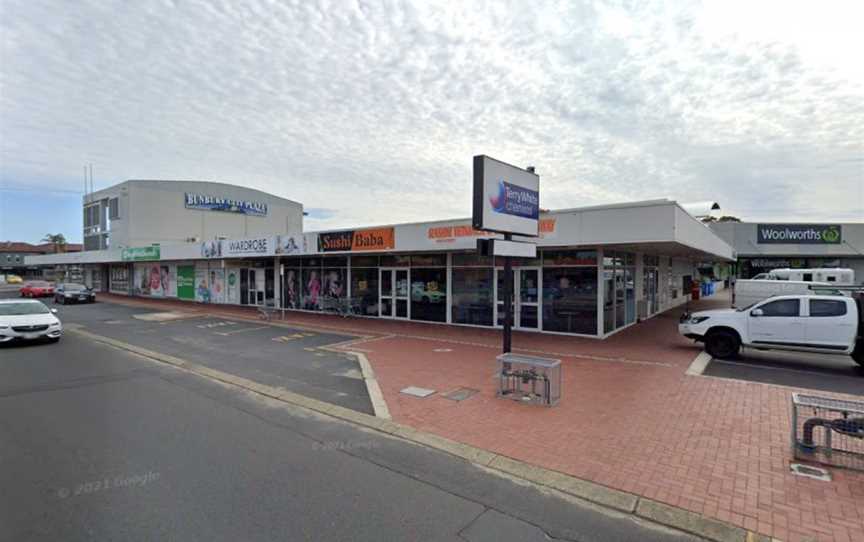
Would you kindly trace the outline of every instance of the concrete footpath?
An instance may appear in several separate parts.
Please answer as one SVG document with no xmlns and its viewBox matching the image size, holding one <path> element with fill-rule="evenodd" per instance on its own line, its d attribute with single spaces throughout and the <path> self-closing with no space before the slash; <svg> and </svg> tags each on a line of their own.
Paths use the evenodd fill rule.
<svg viewBox="0 0 864 542">
<path fill-rule="evenodd" d="M 707 525 L 697 534 L 713 539 L 743 539 L 750 532 L 781 540 L 864 541 L 864 473 L 832 468 L 832 482 L 823 482 L 790 474 L 789 398 L 794 388 L 687 374 L 701 348 L 676 335 L 676 312 L 661 315 L 603 341 L 536 334 L 517 334 L 514 341 L 516 351 L 561 358 L 564 362 L 564 396 L 559 407 L 542 410 L 494 398 L 494 356 L 500 345 L 498 331 L 290 313 L 290 325 L 363 335 L 347 348 L 364 353 L 372 366 L 397 429 L 387 424 L 386 429 L 419 436 L 431 443 L 442 442 L 491 467 L 517 470 L 537 483 L 565 479 L 576 496 L 659 520 L 690 532 Z M 222 313 L 222 307 L 133 299 L 117 299 L 113 301 Z M 411 384 L 439 391 L 424 400 L 402 394 L 398 391 Z M 469 399 L 455 402 L 442 395 L 460 386 L 479 391 Z M 233 317 L 254 316 L 253 312 L 237 307 L 224 307 Z M 723 298 L 705 300 L 697 306 L 723 305 Z"/>
</svg>

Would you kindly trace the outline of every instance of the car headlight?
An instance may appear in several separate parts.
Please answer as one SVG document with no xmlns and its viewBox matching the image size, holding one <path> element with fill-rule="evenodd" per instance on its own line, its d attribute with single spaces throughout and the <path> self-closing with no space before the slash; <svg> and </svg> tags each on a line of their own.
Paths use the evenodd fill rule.
<svg viewBox="0 0 864 542">
<path fill-rule="evenodd" d="M 691 317 L 689 321 L 691 323 L 696 324 L 701 323 L 709 319 L 709 317 L 705 316 L 699 316 L 697 317 Z"/>
</svg>

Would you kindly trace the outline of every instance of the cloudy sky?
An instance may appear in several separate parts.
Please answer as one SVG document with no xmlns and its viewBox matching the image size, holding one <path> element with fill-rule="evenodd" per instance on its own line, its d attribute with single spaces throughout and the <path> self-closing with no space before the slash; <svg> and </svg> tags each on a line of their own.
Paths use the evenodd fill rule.
<svg viewBox="0 0 864 542">
<path fill-rule="evenodd" d="M 38 240 L 46 231 L 62 231 L 80 241 L 83 164 L 93 163 L 97 189 L 130 178 L 202 179 L 247 185 L 303 202 L 311 212 L 306 229 L 469 216 L 472 155 L 483 153 L 520 165 L 535 165 L 541 176 L 541 205 L 556 208 L 664 197 L 685 201 L 717 199 L 727 212 L 753 220 L 864 221 L 864 47 L 864 2 L 802 1 L 537 2 L 258 1 L 106 1 L 49 2 L 0 0 L 0 239 Z"/>
</svg>

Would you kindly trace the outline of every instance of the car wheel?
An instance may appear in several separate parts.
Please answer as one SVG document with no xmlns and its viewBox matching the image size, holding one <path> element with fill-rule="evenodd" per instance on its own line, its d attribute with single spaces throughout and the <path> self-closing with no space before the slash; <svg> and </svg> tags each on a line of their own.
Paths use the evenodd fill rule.
<svg viewBox="0 0 864 542">
<path fill-rule="evenodd" d="M 857 341 L 856 346 L 851 355 L 851 356 L 856 363 L 864 367 L 864 339 Z"/>
<path fill-rule="evenodd" d="M 705 350 L 713 357 L 721 359 L 733 359 L 739 355 L 741 344 L 739 337 L 734 332 L 723 330 L 719 330 L 709 333 L 705 340 Z"/>
</svg>

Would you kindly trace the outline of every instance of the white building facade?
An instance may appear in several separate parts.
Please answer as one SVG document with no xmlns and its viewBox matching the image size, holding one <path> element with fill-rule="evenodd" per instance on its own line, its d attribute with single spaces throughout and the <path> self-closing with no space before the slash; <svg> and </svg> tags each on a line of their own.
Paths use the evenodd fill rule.
<svg viewBox="0 0 864 542">
<path fill-rule="evenodd" d="M 503 322 L 503 261 L 477 254 L 477 239 L 498 237 L 473 228 L 469 219 L 391 225 L 369 228 L 303 232 L 301 206 L 266 225 L 243 221 L 232 221 L 234 235 L 224 235 L 226 224 L 211 216 L 222 211 L 196 210 L 199 214 L 191 216 L 185 204 L 163 213 L 162 223 L 149 238 L 136 233 L 135 215 L 146 215 L 164 199 L 151 197 L 129 198 L 132 232 L 123 234 L 130 246 L 117 247 L 122 227 L 111 225 L 108 249 L 28 258 L 30 265 L 59 265 L 83 270 L 83 280 L 99 291 L 128 295 L 175 298 L 192 302 L 266 306 L 289 311 L 325 311 L 340 307 L 359 317 L 400 319 L 454 325 L 497 327 Z M 673 200 L 650 201 L 553 211 L 541 214 L 537 258 L 516 260 L 513 285 L 515 330 L 602 337 L 688 301 L 699 261 L 732 262 L 735 258 L 733 248 Z M 189 185 L 173 192 L 185 198 Z M 161 242 L 171 235 L 180 242 Z"/>
</svg>

